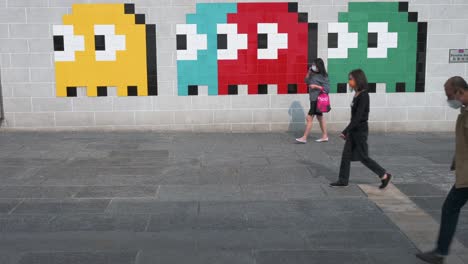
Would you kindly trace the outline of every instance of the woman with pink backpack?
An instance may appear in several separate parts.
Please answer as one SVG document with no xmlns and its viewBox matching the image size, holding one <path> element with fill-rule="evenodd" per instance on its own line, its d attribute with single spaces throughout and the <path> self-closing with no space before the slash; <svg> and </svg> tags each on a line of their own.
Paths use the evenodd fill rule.
<svg viewBox="0 0 468 264">
<path fill-rule="evenodd" d="M 307 123 L 306 128 L 302 137 L 295 140 L 299 143 L 307 144 L 307 139 L 311 129 L 314 116 L 316 116 L 322 132 L 321 138 L 317 139 L 316 142 L 328 142 L 328 137 L 325 119 L 324 120 L 323 113 L 330 111 L 330 103 L 328 95 L 330 88 L 327 72 L 323 60 L 320 58 L 316 58 L 313 62 L 305 78 L 305 81 L 308 86 L 310 102 L 310 109 L 306 118 Z"/>
</svg>

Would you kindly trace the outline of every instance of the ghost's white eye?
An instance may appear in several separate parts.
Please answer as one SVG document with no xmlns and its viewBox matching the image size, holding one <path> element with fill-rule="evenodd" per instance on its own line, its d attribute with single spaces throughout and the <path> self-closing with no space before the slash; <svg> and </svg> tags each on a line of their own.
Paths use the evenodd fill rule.
<svg viewBox="0 0 468 264">
<path fill-rule="evenodd" d="M 398 33 L 394 32 L 390 33 L 388 31 L 388 22 L 369 22 L 368 25 L 368 46 L 367 53 L 368 58 L 387 58 L 387 54 L 388 48 L 397 48 L 398 44 Z"/>
<path fill-rule="evenodd" d="M 353 48 L 358 48 L 358 33 L 350 33 L 348 29 L 348 23 L 344 23 L 340 22 L 341 23 L 328 23 L 328 58 L 348 58 L 348 49 Z"/>
<path fill-rule="evenodd" d="M 198 51 L 207 49 L 207 34 L 197 34 L 197 24 L 178 24 L 176 26 L 177 60 L 198 60 Z"/>
<path fill-rule="evenodd" d="M 84 42 L 84 36 L 81 35 L 77 37 L 74 33 L 74 29 L 73 25 L 54 25 L 53 28 L 54 53 L 55 61 L 75 61 L 75 51 L 84 51 L 85 47 Z"/>
<path fill-rule="evenodd" d="M 115 35 L 115 25 L 94 25 L 95 41 L 95 45 L 96 61 L 116 61 L 116 55 L 117 51 L 122 51 L 126 49 L 126 40 L 124 35 Z"/>
<path fill-rule="evenodd" d="M 257 27 L 258 35 L 258 48 L 257 53 L 258 51 L 258 59 L 278 59 L 278 49 L 288 49 L 288 33 L 278 33 L 278 23 L 259 23 Z"/>
<path fill-rule="evenodd" d="M 218 59 L 225 60 L 234 60 L 238 59 L 238 50 L 243 49 L 247 49 L 248 45 L 247 44 L 247 34 L 238 34 L 237 24 L 217 24 L 217 49 Z"/>
</svg>

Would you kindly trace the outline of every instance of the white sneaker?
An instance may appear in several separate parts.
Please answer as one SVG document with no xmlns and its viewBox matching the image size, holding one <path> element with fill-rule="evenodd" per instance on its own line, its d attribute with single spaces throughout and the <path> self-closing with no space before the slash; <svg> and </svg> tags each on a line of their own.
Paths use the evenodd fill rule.
<svg viewBox="0 0 468 264">
<path fill-rule="evenodd" d="M 324 142 L 328 142 L 329 139 L 328 138 L 322 139 L 324 138 L 321 138 L 314 141 L 320 143 Z"/>
<path fill-rule="evenodd" d="M 303 144 L 307 143 L 307 140 L 304 140 L 300 138 L 296 138 L 296 140 L 298 143 L 302 143 Z"/>
</svg>

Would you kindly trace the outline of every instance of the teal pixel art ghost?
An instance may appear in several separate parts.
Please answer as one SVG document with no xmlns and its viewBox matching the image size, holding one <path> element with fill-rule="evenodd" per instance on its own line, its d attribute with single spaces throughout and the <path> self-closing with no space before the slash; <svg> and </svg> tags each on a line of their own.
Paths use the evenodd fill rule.
<svg viewBox="0 0 468 264">
<path fill-rule="evenodd" d="M 237 13 L 237 3 L 197 3 L 196 8 L 196 14 L 186 14 L 186 24 L 180 24 L 176 25 L 177 42 L 177 58 L 178 80 L 178 94 L 182 96 L 187 96 L 190 84 L 205 84 L 208 88 L 208 95 L 218 95 L 218 72 L 217 43 L 217 24 L 223 24 L 227 23 L 227 13 Z"/>
<path fill-rule="evenodd" d="M 427 37 L 427 22 L 418 22 L 418 14 L 414 12 L 408 12 L 408 2 L 350 2 L 348 6 L 348 12 L 340 12 L 338 16 L 338 23 L 328 23 L 328 67 L 330 78 L 331 92 L 346 93 L 347 89 L 348 74 L 351 70 L 359 68 L 364 70 L 368 78 L 370 92 L 375 92 L 377 83 L 386 83 L 386 93 L 399 92 L 424 92 L 425 86 L 426 47 Z"/>
</svg>

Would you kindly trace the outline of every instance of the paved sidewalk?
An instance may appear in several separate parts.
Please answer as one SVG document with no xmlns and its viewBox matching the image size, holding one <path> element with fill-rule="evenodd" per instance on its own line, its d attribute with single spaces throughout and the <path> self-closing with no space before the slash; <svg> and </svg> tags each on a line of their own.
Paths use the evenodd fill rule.
<svg viewBox="0 0 468 264">
<path fill-rule="evenodd" d="M 328 188 L 328 182 L 336 180 L 343 142 L 335 136 L 329 143 L 294 144 L 294 134 L 281 133 L 261 134 L 180 133 L 166 134 L 150 132 L 0 132 L 0 263 L 42 264 L 107 263 L 117 264 L 216 263 L 257 264 L 294 263 L 347 264 L 397 264 L 421 263 L 413 256 L 422 246 L 426 247 L 437 231 L 429 228 L 438 225 L 442 200 L 455 179 L 448 170 L 454 147 L 453 134 L 380 134 L 370 136 L 371 155 L 395 176 L 394 185 L 389 192 L 384 193 L 384 203 L 371 187 L 379 184 L 378 178 L 359 164 L 353 164 L 350 188 L 341 189 Z M 449 263 L 468 263 L 468 206 L 461 215 L 458 237 L 459 242 Z M 427 220 L 421 226 L 405 224 L 408 219 L 394 213 L 410 211 Z M 404 202 L 404 206 L 392 206 L 393 199 Z"/>
</svg>

